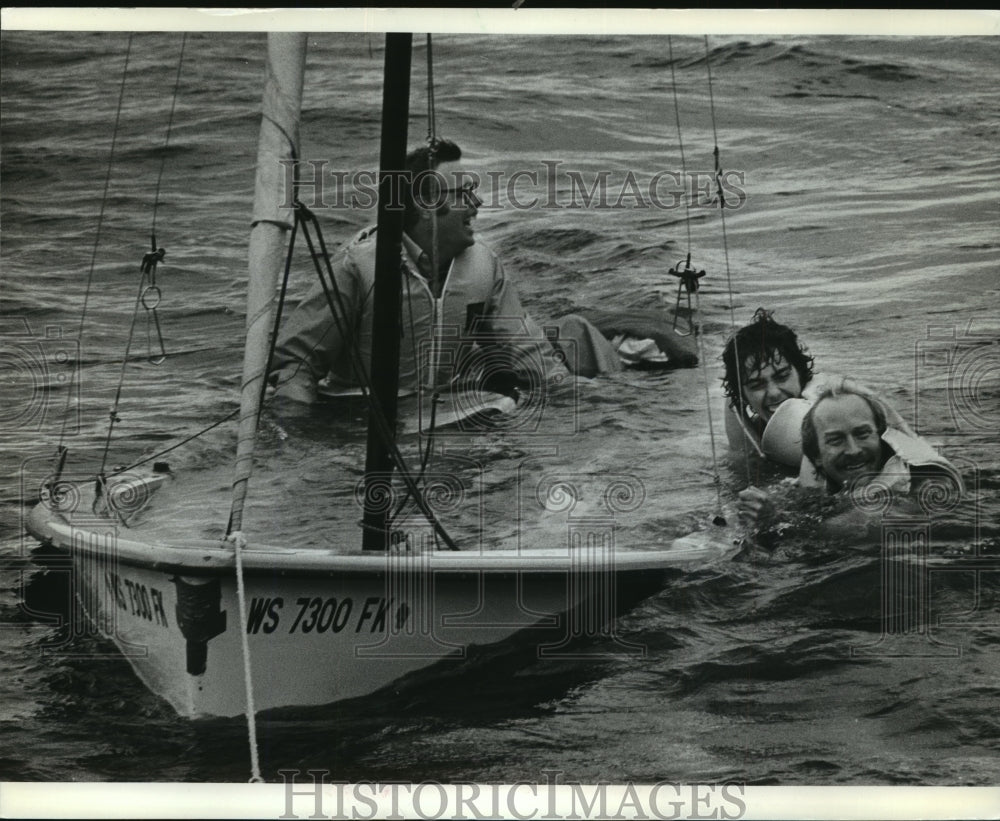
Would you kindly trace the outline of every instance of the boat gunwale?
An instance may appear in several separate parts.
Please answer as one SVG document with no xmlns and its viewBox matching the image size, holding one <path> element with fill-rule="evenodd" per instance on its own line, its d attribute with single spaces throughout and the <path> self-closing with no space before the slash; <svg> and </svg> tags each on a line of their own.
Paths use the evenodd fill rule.
<svg viewBox="0 0 1000 821">
<path fill-rule="evenodd" d="M 704 564 L 723 558 L 728 552 L 719 546 L 701 548 L 616 548 L 609 568 L 600 561 L 596 567 L 587 568 L 578 553 L 570 553 L 566 547 L 486 551 L 482 550 L 387 553 L 333 552 L 329 549 L 287 548 L 267 545 L 244 549 L 242 557 L 243 571 L 248 575 L 381 577 L 393 572 L 469 575 L 485 572 L 495 575 L 524 574 L 543 575 L 609 571 L 616 574 L 667 571 L 681 568 L 691 563 Z M 99 538 L 79 540 L 80 533 L 104 538 L 114 533 L 114 560 L 130 565 L 186 576 L 221 575 L 235 570 L 235 555 L 232 545 L 222 540 L 193 540 L 187 545 L 142 542 L 122 537 L 109 519 L 108 530 L 83 527 L 73 525 L 70 519 L 41 502 L 28 515 L 26 525 L 28 532 L 44 545 L 69 554 L 78 553 L 108 558 L 109 549 Z M 411 564 L 405 564 L 407 558 L 419 559 Z"/>
</svg>

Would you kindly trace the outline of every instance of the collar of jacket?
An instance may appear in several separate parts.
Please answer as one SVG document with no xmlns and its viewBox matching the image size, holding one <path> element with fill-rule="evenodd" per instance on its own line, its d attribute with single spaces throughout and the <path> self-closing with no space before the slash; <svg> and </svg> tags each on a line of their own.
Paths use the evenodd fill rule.
<svg viewBox="0 0 1000 821">
<path fill-rule="evenodd" d="M 402 236 L 403 249 L 408 260 L 404 258 L 404 262 L 412 262 L 424 278 L 430 280 L 432 272 L 432 267 L 429 255 L 425 252 L 404 232 Z"/>
</svg>

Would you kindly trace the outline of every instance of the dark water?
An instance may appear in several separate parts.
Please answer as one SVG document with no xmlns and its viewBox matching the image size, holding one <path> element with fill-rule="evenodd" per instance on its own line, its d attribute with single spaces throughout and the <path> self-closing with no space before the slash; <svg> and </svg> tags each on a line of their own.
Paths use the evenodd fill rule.
<svg viewBox="0 0 1000 821">
<path fill-rule="evenodd" d="M 995 152 L 1000 133 L 999 52 L 991 39 L 798 37 L 711 39 L 673 38 L 674 67 L 687 171 L 712 172 L 713 129 L 706 70 L 710 62 L 722 167 L 742 173 L 747 202 L 727 213 L 725 246 L 717 209 L 694 208 L 689 242 L 684 210 L 651 207 L 515 208 L 507 188 L 486 189 L 478 233 L 498 251 L 533 313 L 541 319 L 588 307 L 654 307 L 674 297 L 667 270 L 691 250 L 694 264 L 708 270 L 700 300 L 713 407 L 719 408 L 718 355 L 728 330 L 763 304 L 801 332 L 821 371 L 849 373 L 879 388 L 964 471 L 971 497 L 916 523 L 930 528 L 930 556 L 907 566 L 930 585 L 927 605 L 892 604 L 917 611 L 922 630 L 884 636 L 881 534 L 820 531 L 803 511 L 783 543 L 679 578 L 618 622 L 615 634 L 647 651 L 629 655 L 610 639 L 589 648 L 606 659 L 478 658 L 431 687 L 417 685 L 296 720 L 264 719 L 259 728 L 262 769 L 269 780 L 283 767 L 320 767 L 344 779 L 542 780 L 545 768 L 581 781 L 743 781 L 762 784 L 987 784 L 995 781 L 1000 734 L 998 571 L 1000 249 Z M 250 771 L 242 721 L 185 722 L 146 690 L 108 644 L 84 637 L 62 644 L 59 630 L 27 616 L 20 606 L 24 583 L 41 603 L 61 598 L 29 563 L 20 521 L 61 435 L 72 449 L 68 471 L 84 474 L 99 460 L 151 225 L 168 256 L 160 271 L 166 362 L 129 365 L 111 459 L 124 465 L 174 443 L 234 410 L 241 353 L 243 288 L 262 68 L 263 35 L 189 35 L 178 81 L 179 35 L 135 35 L 106 195 L 104 189 L 128 37 L 120 33 L 5 33 L 2 38 L 2 318 L 5 341 L 2 458 L 2 777 L 28 780 L 243 781 Z M 630 172 L 643 184 L 659 171 L 681 169 L 666 38 L 441 36 L 434 41 L 438 131 L 463 145 L 469 166 L 494 171 L 504 183 L 520 169 L 543 181 L 512 190 L 520 202 L 547 195 L 545 172 L 554 168 L 558 204 L 567 204 L 569 170 L 591 183 L 604 170 L 614 205 Z M 623 522 L 622 538 L 653 545 L 703 526 L 715 503 L 703 373 L 689 369 L 665 374 L 631 372 L 579 385 L 554 399 L 536 427 L 469 437 L 451 446 L 471 463 L 487 533 L 500 537 L 518 530 L 509 510 L 521 474 L 547 470 L 582 479 L 624 472 L 641 480 L 646 501 Z M 351 493 L 363 444 L 315 418 L 305 427 L 271 416 L 253 492 L 250 533 L 308 543 Z M 382 60 L 379 37 L 311 35 L 301 155 L 343 170 L 375 167 Z M 168 457 L 186 481 L 173 492 L 190 532 L 213 536 L 224 529 L 233 431 L 224 425 Z M 328 241 L 338 243 L 373 213 L 320 208 Z M 411 144 L 427 134 L 422 45 L 415 57 Z M 743 466 L 722 462 L 725 506 L 747 482 Z M 305 257 L 298 259 L 292 297 L 309 287 Z M 82 363 L 78 380 L 61 379 L 74 357 Z M 78 389 L 81 413 L 61 413 Z M 136 350 L 147 352 L 145 324 Z"/>
</svg>

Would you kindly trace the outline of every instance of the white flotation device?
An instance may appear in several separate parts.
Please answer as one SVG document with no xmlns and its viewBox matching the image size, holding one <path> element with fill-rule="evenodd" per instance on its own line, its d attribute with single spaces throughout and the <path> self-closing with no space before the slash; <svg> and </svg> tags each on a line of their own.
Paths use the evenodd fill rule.
<svg viewBox="0 0 1000 821">
<path fill-rule="evenodd" d="M 942 456 L 923 438 L 888 427 L 881 438 L 892 450 L 894 455 L 887 460 L 880 473 L 879 482 L 889 489 L 904 493 L 910 490 L 911 469 L 916 468 L 931 468 L 940 472 L 953 481 L 959 493 L 964 495 L 965 487 L 961 474 L 946 458 Z M 803 456 L 800 469 L 799 484 L 804 487 L 816 487 L 826 484 L 810 461 Z"/>
<path fill-rule="evenodd" d="M 783 465 L 794 468 L 799 467 L 803 457 L 802 446 L 802 422 L 812 404 L 809 400 L 801 398 L 790 398 L 783 402 L 776 410 L 767 424 L 761 438 L 761 448 L 765 456 Z"/>
</svg>

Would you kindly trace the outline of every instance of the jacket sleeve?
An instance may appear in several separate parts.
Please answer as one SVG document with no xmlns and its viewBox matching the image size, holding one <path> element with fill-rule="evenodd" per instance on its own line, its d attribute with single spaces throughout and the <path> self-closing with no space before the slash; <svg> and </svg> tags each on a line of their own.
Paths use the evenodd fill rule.
<svg viewBox="0 0 1000 821">
<path fill-rule="evenodd" d="M 334 309 L 333 314 L 322 284 L 317 281 L 288 318 L 280 332 L 272 363 L 270 379 L 276 387 L 279 396 L 305 402 L 315 401 L 317 394 L 317 382 L 325 377 L 345 351 L 346 342 L 359 318 L 361 289 L 356 266 L 348 248 L 334 267 L 334 278 L 337 288 L 331 293 Z"/>
<path fill-rule="evenodd" d="M 508 358 L 510 368 L 520 375 L 535 374 L 546 380 L 568 375 L 568 371 L 559 354 L 537 322 L 526 312 L 521 303 L 515 284 L 505 276 L 501 262 L 493 255 L 493 286 L 489 302 L 486 308 L 486 316 L 484 345 L 496 345 Z"/>
</svg>

